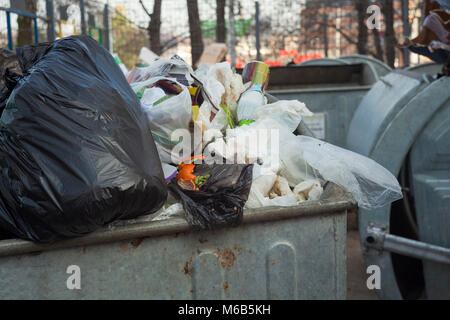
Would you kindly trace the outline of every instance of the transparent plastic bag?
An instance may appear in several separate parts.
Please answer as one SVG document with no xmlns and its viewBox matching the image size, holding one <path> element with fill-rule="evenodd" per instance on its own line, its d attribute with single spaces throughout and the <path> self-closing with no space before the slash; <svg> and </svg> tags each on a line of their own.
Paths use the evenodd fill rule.
<svg viewBox="0 0 450 320">
<path fill-rule="evenodd" d="M 339 185 L 352 194 L 360 207 L 367 209 L 372 209 L 380 207 L 402 198 L 401 188 L 396 178 L 386 169 L 371 159 L 314 138 L 305 136 L 293 136 L 285 138 L 283 152 L 281 153 L 282 171 L 288 172 L 290 183 L 297 183 L 308 178 L 318 176 L 323 180 L 330 181 Z M 297 182 L 291 180 L 295 178 Z"/>
<path fill-rule="evenodd" d="M 133 84 L 137 82 L 142 82 L 155 77 L 166 77 L 173 78 L 187 86 L 188 85 L 193 83 L 193 78 L 189 75 L 194 72 L 191 67 L 183 61 L 177 58 L 173 58 L 169 60 L 158 60 L 154 62 L 148 67 L 136 67 L 131 70 L 127 75 L 127 79 L 128 83 Z"/>
</svg>

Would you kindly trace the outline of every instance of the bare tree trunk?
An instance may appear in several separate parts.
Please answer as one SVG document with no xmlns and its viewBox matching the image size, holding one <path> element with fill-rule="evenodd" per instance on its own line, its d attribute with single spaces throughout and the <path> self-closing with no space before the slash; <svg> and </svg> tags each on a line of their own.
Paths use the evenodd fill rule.
<svg viewBox="0 0 450 320">
<path fill-rule="evenodd" d="M 322 22 L 323 32 L 324 50 L 324 56 L 327 57 L 328 57 L 328 35 L 327 28 L 328 30 L 327 16 L 326 12 L 324 8 L 322 8 L 322 14 L 323 24 Z"/>
<path fill-rule="evenodd" d="M 34 28 L 33 27 L 33 19 L 19 15 L 17 19 L 18 27 L 17 47 L 21 46 L 28 45 L 33 43 Z M 36 14 L 36 0 L 25 0 L 26 11 L 32 13 Z"/>
<path fill-rule="evenodd" d="M 155 0 L 153 8 L 153 10 L 149 24 L 149 31 L 148 29 L 150 40 L 150 49 L 159 56 L 161 53 L 160 28 L 161 24 L 161 8 L 162 0 Z"/>
<path fill-rule="evenodd" d="M 396 40 L 394 30 L 394 17 L 393 0 L 384 0 L 383 12 L 385 19 L 385 26 L 386 24 L 385 33 L 385 46 L 386 62 L 390 67 L 395 68 L 395 50 Z"/>
<path fill-rule="evenodd" d="M 231 67 L 234 71 L 236 64 L 235 40 L 235 34 L 234 13 L 234 0 L 229 0 L 229 48 L 231 64 Z"/>
<path fill-rule="evenodd" d="M 378 29 L 374 28 L 373 30 L 372 28 L 372 33 L 376 51 L 376 53 L 375 57 L 378 59 L 382 61 L 384 61 L 383 56 L 383 50 L 382 48 Z"/>
<path fill-rule="evenodd" d="M 189 27 L 191 43 L 192 66 L 195 66 L 200 58 L 204 48 L 201 29 L 201 25 L 199 16 L 198 5 L 197 0 L 187 0 L 188 13 Z"/>
<path fill-rule="evenodd" d="M 367 54 L 367 47 L 368 29 L 364 21 L 365 19 L 366 12 L 367 8 L 367 0 L 355 0 L 355 6 L 357 11 L 358 17 L 358 33 L 357 50 L 359 54 Z"/>
<path fill-rule="evenodd" d="M 226 36 L 225 15 L 225 10 L 226 0 L 216 0 L 216 13 L 217 17 L 216 34 L 216 41 L 221 43 L 225 43 L 226 41 Z"/>
<path fill-rule="evenodd" d="M 161 14 L 161 10 L 162 0 L 155 0 L 152 13 L 150 13 L 144 5 L 143 0 L 139 0 L 140 3 L 143 9 L 150 19 L 148 27 L 148 32 L 150 43 L 150 48 L 155 54 L 160 55 L 162 52 L 162 48 L 160 38 Z"/>
</svg>

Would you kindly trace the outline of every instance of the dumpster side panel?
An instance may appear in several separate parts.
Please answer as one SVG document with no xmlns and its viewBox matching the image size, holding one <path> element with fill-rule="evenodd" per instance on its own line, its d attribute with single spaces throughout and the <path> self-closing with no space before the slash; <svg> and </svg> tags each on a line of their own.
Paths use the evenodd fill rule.
<svg viewBox="0 0 450 320">
<path fill-rule="evenodd" d="M 202 231 L 167 235 L 159 237 L 64 249 L 0 258 L 0 299 L 268 299 L 346 299 L 346 216 L 345 212 L 247 224 L 235 228 L 212 231 Z M 66 272 L 69 265 L 79 266 L 81 289 L 67 289 L 67 282 L 73 281 L 73 275 Z"/>
<path fill-rule="evenodd" d="M 410 174 L 413 179 L 411 186 L 415 201 L 415 211 L 419 234 L 419 240 L 450 249 L 450 217 L 449 213 L 450 203 L 450 98 L 446 104 L 435 113 L 418 137 L 411 149 L 410 156 Z M 424 276 L 428 299 L 450 299 L 450 265 L 441 264 L 423 260 Z"/>
</svg>

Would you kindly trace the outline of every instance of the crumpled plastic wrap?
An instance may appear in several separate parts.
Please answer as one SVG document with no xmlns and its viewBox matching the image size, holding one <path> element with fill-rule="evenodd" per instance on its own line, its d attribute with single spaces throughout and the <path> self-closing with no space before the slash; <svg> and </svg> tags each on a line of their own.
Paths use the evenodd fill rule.
<svg viewBox="0 0 450 320">
<path fill-rule="evenodd" d="M 148 67 L 136 67 L 130 71 L 127 75 L 127 79 L 128 83 L 132 84 L 133 83 L 145 81 L 151 78 L 158 77 L 169 77 L 181 82 L 186 86 L 192 84 L 194 81 L 190 75 L 193 71 L 191 67 L 183 61 L 177 58 L 173 58 L 168 60 L 158 60 L 154 62 Z"/>
<path fill-rule="evenodd" d="M 285 152 L 281 153 L 281 160 L 288 159 L 297 166 L 298 173 L 295 177 L 299 180 L 305 180 L 307 173 L 303 171 L 303 168 L 312 167 L 318 173 L 323 180 L 330 181 L 342 187 L 347 191 L 351 193 L 357 202 L 359 207 L 367 209 L 372 209 L 380 207 L 402 198 L 402 193 L 401 188 L 396 178 L 386 169 L 371 159 L 353 152 L 314 138 L 305 136 L 298 136 L 292 135 L 289 139 L 284 141 L 284 148 Z"/>
<path fill-rule="evenodd" d="M 246 207 L 253 207 L 273 205 L 270 198 L 270 191 L 275 182 L 277 175 L 284 177 L 292 188 L 305 181 L 322 184 L 326 181 L 330 181 L 342 187 L 353 195 L 361 208 L 371 209 L 383 206 L 402 197 L 401 188 L 396 178 L 386 169 L 371 159 L 317 139 L 305 136 L 297 136 L 292 133 L 300 122 L 302 114 L 308 114 L 308 110 L 300 103 L 278 101 L 276 104 L 262 106 L 255 122 L 235 129 L 228 129 L 226 133 L 226 140 L 220 139 L 208 145 L 206 154 L 219 154 L 228 159 L 244 159 L 249 163 L 261 163 L 272 170 L 265 170 L 259 174 L 256 171 Z M 321 191 L 317 184 L 313 192 L 314 183 L 308 189 L 305 185 L 297 188 L 297 200 L 310 200 L 320 197 Z M 266 130 L 265 140 L 260 138 L 256 141 L 254 136 L 250 135 L 251 130 Z M 251 146 L 266 144 L 266 152 L 260 152 L 255 156 L 251 151 Z M 277 201 L 287 205 L 296 205 L 288 198 L 283 197 Z M 234 144 L 235 150 L 226 147 Z M 241 138 L 249 134 L 249 140 Z M 242 143 L 242 141 L 250 141 L 250 143 Z M 279 166 L 274 165 L 279 160 Z M 260 166 L 255 165 L 255 171 Z"/>
<path fill-rule="evenodd" d="M 227 128 L 225 136 L 216 130 L 208 130 L 203 137 L 205 141 L 215 140 L 208 144 L 205 149 L 205 159 L 210 159 L 209 155 L 213 154 L 218 157 L 236 161 L 240 159 L 244 159 L 246 163 L 254 163 L 260 158 L 270 157 L 272 148 L 279 143 L 277 133 L 282 132 L 290 133 L 295 131 L 304 116 L 312 115 L 312 112 L 302 103 L 296 100 L 281 100 L 275 103 L 263 105 L 256 110 L 253 114 L 255 121 L 249 125 L 245 125 L 232 129 Z M 256 147 L 260 147 L 266 145 L 265 151 L 263 147 L 256 150 Z"/>
<path fill-rule="evenodd" d="M 210 95 L 213 105 L 206 99 L 205 100 L 200 107 L 197 121 L 201 121 L 206 127 L 221 130 L 227 127 L 227 117 L 225 111 L 219 106 L 226 105 L 233 114 L 236 111 L 237 101 L 242 93 L 245 89 L 240 75 L 235 73 L 232 71 L 228 62 L 221 62 L 223 63 L 218 63 L 209 68 L 207 72 L 203 69 L 201 73 L 198 73 L 204 87 Z M 215 114 L 214 118 L 211 121 L 211 113 Z M 214 109 L 215 105 L 219 110 Z"/>
</svg>

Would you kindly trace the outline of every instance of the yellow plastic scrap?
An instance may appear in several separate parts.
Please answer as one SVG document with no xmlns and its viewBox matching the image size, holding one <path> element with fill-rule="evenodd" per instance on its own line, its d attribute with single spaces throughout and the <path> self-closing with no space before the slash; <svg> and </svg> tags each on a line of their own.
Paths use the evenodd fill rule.
<svg viewBox="0 0 450 320">
<path fill-rule="evenodd" d="M 197 119 L 197 117 L 199 113 L 199 106 L 197 105 L 192 105 L 192 109 L 193 113 L 192 120 L 195 122 Z"/>
</svg>

